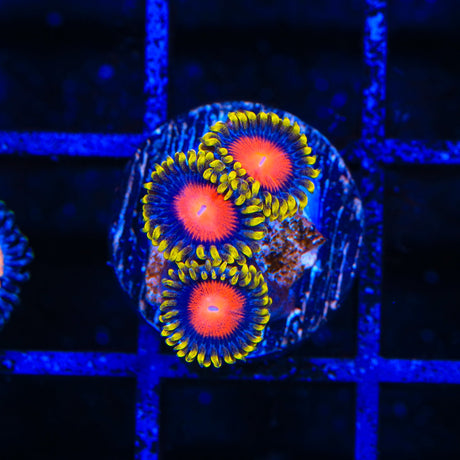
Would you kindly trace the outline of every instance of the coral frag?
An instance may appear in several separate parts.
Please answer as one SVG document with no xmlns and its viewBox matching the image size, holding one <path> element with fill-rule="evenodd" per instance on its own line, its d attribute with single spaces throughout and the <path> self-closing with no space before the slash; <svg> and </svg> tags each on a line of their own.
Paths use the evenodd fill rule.
<svg viewBox="0 0 460 460">
<path fill-rule="evenodd" d="M 9 318 L 14 307 L 19 301 L 19 296 L 20 284 L 26 281 L 29 276 L 26 270 L 27 266 L 33 258 L 32 252 L 28 244 L 28 240 L 20 231 L 16 226 L 14 220 L 14 214 L 6 208 L 4 202 L 0 201 L 0 331 Z"/>
<path fill-rule="evenodd" d="M 268 273 L 274 270 L 273 262 L 262 256 L 256 257 L 262 247 L 266 247 L 281 227 L 272 224 L 278 222 L 288 229 L 291 219 L 297 223 L 308 200 L 306 192 L 313 193 L 314 187 L 312 180 L 318 176 L 319 170 L 311 168 L 316 159 L 298 125 L 273 113 L 243 111 L 229 113 L 226 122 L 217 122 L 202 136 L 198 151 L 179 152 L 156 165 L 146 186 L 147 192 L 143 199 L 144 230 L 164 260 L 161 270 L 156 270 L 155 285 L 161 272 L 162 284 L 167 288 L 161 293 L 161 311 L 162 335 L 179 356 L 189 362 L 196 360 L 200 366 L 221 366 L 222 362 L 230 364 L 243 359 L 263 340 L 263 335 L 270 316 L 269 308 L 272 303 L 270 289 L 279 297 L 275 281 L 268 285 L 259 266 Z M 166 263 L 171 265 L 165 277 Z M 286 235 L 276 235 L 276 242 Z M 158 287 L 154 296 L 158 299 Z"/>
</svg>

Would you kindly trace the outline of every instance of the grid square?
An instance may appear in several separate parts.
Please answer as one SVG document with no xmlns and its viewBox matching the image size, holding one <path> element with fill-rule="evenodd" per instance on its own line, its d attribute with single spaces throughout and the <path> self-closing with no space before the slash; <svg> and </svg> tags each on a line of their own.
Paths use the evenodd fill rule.
<svg viewBox="0 0 460 460">
<path fill-rule="evenodd" d="M 460 445 L 458 437 L 460 430 L 460 422 L 458 416 L 460 408 L 460 389 L 459 385 L 395 384 L 382 384 L 380 395 L 380 426 L 379 449 L 381 460 L 390 459 L 395 460 L 413 458 L 421 459 L 436 458 L 451 459 L 460 457 Z"/>
<path fill-rule="evenodd" d="M 362 74 L 361 56 L 362 52 L 361 34 L 362 20 L 360 2 L 343 3 L 335 1 L 315 3 L 296 1 L 273 2 L 269 5 L 264 1 L 246 2 L 218 2 L 205 8 L 194 8 L 193 3 L 174 0 L 171 7 L 171 26 L 170 109 L 173 116 L 202 104 L 230 100 L 244 100 L 258 102 L 289 111 L 321 131 L 339 148 L 360 137 L 360 106 L 362 81 L 355 77 Z M 330 8 L 340 9 L 342 14 L 340 21 L 330 15 Z"/>
<path fill-rule="evenodd" d="M 97 378 L 33 376 L 0 376 L 0 456 L 5 459 L 28 460 L 32 458 L 52 460 L 66 459 L 71 460 L 98 460 L 102 459 L 127 460 L 134 458 L 134 420 L 133 409 L 135 393 L 135 380 L 126 378 Z"/>
<path fill-rule="evenodd" d="M 143 127 L 144 97 L 143 91 L 144 45 L 144 0 L 102 2 L 90 0 L 63 2 L 59 0 L 46 0 L 38 2 L 34 0 L 7 0 L 0 3 L 0 130 L 26 130 L 35 131 L 46 130 L 74 132 L 141 132 Z"/>
<path fill-rule="evenodd" d="M 460 313 L 458 307 L 458 281 L 460 274 L 458 260 L 460 253 L 458 242 L 458 223 L 460 219 L 460 168 L 437 166 L 408 166 L 389 169 L 386 174 L 385 197 L 384 264 L 384 290 L 382 316 L 382 355 L 390 357 L 432 359 L 460 359 Z"/>
<path fill-rule="evenodd" d="M 460 115 L 460 88 L 458 84 L 460 77 L 460 63 L 458 56 L 460 49 L 460 30 L 458 26 L 460 19 L 460 3 L 451 1 L 409 1 L 400 2 L 388 2 L 388 39 L 389 45 L 387 81 L 388 94 L 387 115 L 387 135 L 392 138 L 434 140 L 460 138 L 460 128 L 458 122 Z"/>
<path fill-rule="evenodd" d="M 112 217 L 115 188 L 121 180 L 121 162 L 115 160 L 61 159 L 58 163 L 49 159 L 15 158 L 2 157 L 0 161 L 0 196 L 15 213 L 18 225 L 28 238 L 36 257 L 30 267 L 31 279 L 24 286 L 21 297 L 21 304 L 16 310 L 0 336 L 0 348 L 14 349 L 137 351 L 137 314 L 118 284 L 112 269 L 107 263 L 109 256 L 107 236 Z"/>
<path fill-rule="evenodd" d="M 218 457 L 224 459 L 286 458 L 291 459 L 303 457 L 324 458 L 352 458 L 353 444 L 353 415 L 354 393 L 353 385 L 347 384 L 322 385 L 279 382 L 266 383 L 250 381 L 245 382 L 225 381 L 165 379 L 161 383 L 160 456 L 165 459 L 182 458 L 186 455 L 205 459 Z"/>
<path fill-rule="evenodd" d="M 350 290 L 337 310 L 328 311 L 327 320 L 322 323 L 316 331 L 300 343 L 278 353 L 277 356 L 280 363 L 280 368 L 284 368 L 289 358 L 318 357 L 350 358 L 355 356 L 356 352 L 357 342 L 356 338 L 357 334 L 358 298 L 358 285 L 356 280 Z M 250 356 L 245 364 L 237 364 L 236 367 L 240 365 L 247 367 L 251 366 L 255 369 L 258 363 L 264 362 L 273 358 L 273 356 L 269 356 L 252 359 Z M 173 348 L 169 346 L 161 339 L 159 347 L 160 353 L 171 356 L 175 355 Z M 224 366 L 227 370 L 222 369 L 218 372 L 232 374 L 232 367 Z"/>
</svg>

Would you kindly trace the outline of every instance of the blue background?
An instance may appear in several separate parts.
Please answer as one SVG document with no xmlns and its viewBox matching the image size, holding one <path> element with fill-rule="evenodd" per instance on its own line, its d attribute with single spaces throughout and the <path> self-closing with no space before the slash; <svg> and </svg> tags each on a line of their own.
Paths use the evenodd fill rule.
<svg viewBox="0 0 460 460">
<path fill-rule="evenodd" d="M 359 184 L 366 177 L 361 164 L 346 153 L 361 136 L 362 90 L 366 77 L 363 62 L 363 3 L 359 1 L 198 1 L 170 1 L 169 118 L 204 103 L 236 99 L 252 100 L 288 110 L 320 130 L 343 154 Z M 133 352 L 137 351 L 138 318 L 130 302 L 122 293 L 109 266 L 107 234 L 113 213 L 115 190 L 120 183 L 126 159 L 7 156 L 0 156 L 0 197 L 16 214 L 18 225 L 29 238 L 35 253 L 31 280 L 23 290 L 22 305 L 0 336 L 0 349 Z M 76 133 L 141 133 L 144 128 L 144 72 L 145 4 L 136 0 L 25 1 L 3 0 L 0 5 L 0 131 L 60 131 Z M 165 459 L 197 454 L 204 458 L 253 458 L 288 459 L 308 454 L 313 458 L 352 458 L 354 439 L 354 391 L 352 383 L 299 385 L 289 381 L 289 356 L 282 359 L 272 375 L 286 382 L 217 382 L 213 375 L 192 384 L 177 381 L 161 384 L 161 443 Z M 458 306 L 460 195 L 460 167 L 423 165 L 388 167 L 385 173 L 383 288 L 381 354 L 386 358 L 460 360 L 460 316 Z M 0 375 L 0 454 L 7 458 L 126 459 L 134 457 L 135 420 L 134 407 L 136 384 L 134 378 L 23 376 Z M 433 1 L 391 2 L 388 8 L 388 44 L 386 137 L 431 142 L 459 139 L 460 99 L 460 5 L 455 0 Z M 379 447 L 380 458 L 459 458 L 460 446 L 457 437 L 460 394 L 459 386 L 445 385 L 383 383 L 380 390 Z M 356 353 L 357 289 L 316 335 L 292 355 L 349 358 Z M 250 369 L 257 375 L 257 363 Z"/>
</svg>

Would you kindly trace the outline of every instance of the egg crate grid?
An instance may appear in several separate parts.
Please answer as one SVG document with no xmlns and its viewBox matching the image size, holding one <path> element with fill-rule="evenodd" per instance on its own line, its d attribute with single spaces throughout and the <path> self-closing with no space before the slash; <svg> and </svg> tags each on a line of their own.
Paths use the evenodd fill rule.
<svg viewBox="0 0 460 460">
<path fill-rule="evenodd" d="M 366 174 L 360 185 L 365 205 L 366 227 L 366 242 L 362 256 L 358 288 L 359 292 L 357 338 L 357 355 L 353 358 L 325 358 L 299 357 L 292 366 L 297 370 L 289 377 L 297 382 L 337 382 L 354 384 L 356 390 L 354 455 L 356 459 L 376 459 L 378 454 L 379 404 L 379 384 L 384 383 L 409 383 L 460 384 L 460 360 L 429 360 L 389 359 L 381 356 L 380 347 L 383 223 L 384 167 L 388 165 L 423 164 L 460 165 L 460 143 L 444 141 L 432 144 L 418 141 L 403 141 L 385 138 L 386 68 L 387 36 L 386 15 L 386 2 L 381 0 L 366 0 L 365 5 L 364 42 L 364 60 L 366 79 L 363 95 L 362 128 L 361 140 L 345 149 L 344 155 L 347 161 L 359 163 Z M 166 378 L 197 378 L 195 374 L 178 364 L 175 356 L 161 353 L 157 336 L 148 325 L 140 323 L 137 353 L 95 352 L 27 351 L 1 350 L 0 355 L 0 373 L 23 375 L 49 375 L 121 377 L 135 377 L 137 381 L 136 418 L 136 459 L 145 460 L 157 458 L 159 450 L 159 434 L 160 380 Z M 40 156 L 115 157 L 129 157 L 142 142 L 144 135 L 104 134 L 29 133 L 1 132 L 0 137 L 0 154 L 7 155 L 21 153 Z M 168 2 L 163 0 L 147 0 L 146 9 L 145 83 L 146 108 L 144 120 L 147 133 L 166 118 L 167 98 Z M 258 368 L 257 380 L 273 380 L 269 364 Z M 225 375 L 221 379 L 252 380 L 255 375 L 242 371 L 233 376 Z"/>
</svg>

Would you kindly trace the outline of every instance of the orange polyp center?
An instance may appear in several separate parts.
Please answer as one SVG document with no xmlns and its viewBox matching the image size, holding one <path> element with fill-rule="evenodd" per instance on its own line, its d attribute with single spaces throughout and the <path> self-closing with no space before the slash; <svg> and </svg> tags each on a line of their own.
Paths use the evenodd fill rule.
<svg viewBox="0 0 460 460">
<path fill-rule="evenodd" d="M 245 300 L 243 294 L 237 292 L 234 287 L 218 281 L 205 281 L 195 286 L 191 294 L 188 308 L 190 315 L 190 321 L 192 326 L 197 333 L 204 337 L 219 338 L 223 338 L 228 336 L 234 332 L 243 320 Z"/>
<path fill-rule="evenodd" d="M 242 166 L 247 172 L 251 176 L 258 180 L 263 187 L 270 191 L 275 191 L 280 189 L 287 181 L 292 171 L 292 164 L 286 153 L 273 142 L 258 136 L 244 136 L 239 138 L 230 144 L 228 149 L 230 154 L 234 157 L 235 161 L 240 162 Z"/>
<path fill-rule="evenodd" d="M 229 201 L 225 201 L 222 195 L 218 194 L 215 188 L 206 184 L 186 184 L 174 200 L 174 208 L 176 216 L 180 220 L 188 234 L 198 241 L 209 242 L 214 242 L 227 238 L 235 231 L 237 223 L 237 214 L 234 205 Z"/>
</svg>

